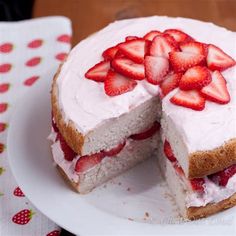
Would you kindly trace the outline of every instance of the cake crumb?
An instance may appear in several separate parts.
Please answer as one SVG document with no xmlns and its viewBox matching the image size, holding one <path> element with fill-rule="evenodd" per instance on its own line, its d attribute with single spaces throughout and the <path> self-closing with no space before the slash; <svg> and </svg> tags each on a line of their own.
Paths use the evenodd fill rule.
<svg viewBox="0 0 236 236">
<path fill-rule="evenodd" d="M 135 220 L 131 218 L 127 218 L 129 219 L 128 220 L 133 221 Z"/>
<path fill-rule="evenodd" d="M 149 213 L 147 212 L 145 212 L 145 217 L 149 218 L 147 217 L 149 217 Z"/>
<path fill-rule="evenodd" d="M 128 187 L 127 190 L 128 191 L 130 191 L 132 189 Z"/>
<path fill-rule="evenodd" d="M 108 187 L 107 186 L 106 183 L 103 187 L 104 188 Z"/>
<path fill-rule="evenodd" d="M 120 182 L 117 184 L 120 186 L 123 184 Z"/>
</svg>

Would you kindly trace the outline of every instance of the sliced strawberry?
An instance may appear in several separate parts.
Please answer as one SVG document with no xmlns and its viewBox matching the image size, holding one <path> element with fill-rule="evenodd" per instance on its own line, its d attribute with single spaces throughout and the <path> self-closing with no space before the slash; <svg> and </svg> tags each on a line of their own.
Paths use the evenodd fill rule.
<svg viewBox="0 0 236 236">
<path fill-rule="evenodd" d="M 135 39 L 139 39 L 139 37 L 135 36 L 127 36 L 125 39 L 125 41 L 130 41 Z"/>
<path fill-rule="evenodd" d="M 180 43 L 180 47 L 181 51 L 189 53 L 198 54 L 206 56 L 207 54 L 208 46 L 205 44 L 199 42 L 195 42 L 194 41 L 190 42 L 185 42 L 181 44 Z"/>
<path fill-rule="evenodd" d="M 235 65 L 236 63 L 236 61 L 231 57 L 221 50 L 221 49 L 214 45 L 210 44 L 208 47 L 207 63 L 208 68 L 213 71 L 216 70 L 222 71 L 226 69 Z"/>
<path fill-rule="evenodd" d="M 236 164 L 233 165 L 227 168 L 226 169 L 216 173 L 208 176 L 209 180 L 210 179 L 217 184 L 221 186 L 226 186 L 228 182 L 228 181 L 232 176 L 236 174 Z"/>
<path fill-rule="evenodd" d="M 162 36 L 166 38 L 176 49 L 179 49 L 179 43 L 177 42 L 176 41 L 173 36 L 170 35 L 166 33 L 162 33 Z"/>
<path fill-rule="evenodd" d="M 163 96 L 165 96 L 170 92 L 176 88 L 178 87 L 180 79 L 181 79 L 182 75 L 182 73 L 174 73 L 167 75 L 164 79 L 160 86 L 162 93 Z"/>
<path fill-rule="evenodd" d="M 101 153 L 91 154 L 93 155 L 87 155 L 80 157 L 76 163 L 75 167 L 75 171 L 77 172 L 81 172 L 81 173 L 85 172 L 90 169 L 94 167 L 96 165 L 100 163 L 105 156 L 103 152 L 99 152 Z"/>
<path fill-rule="evenodd" d="M 211 75 L 207 67 L 198 66 L 194 66 L 194 67 L 188 69 L 184 74 L 181 79 L 179 83 L 179 86 L 181 90 L 187 90 L 200 89 L 209 84 L 212 80 Z"/>
<path fill-rule="evenodd" d="M 156 85 L 161 83 L 166 75 L 168 74 L 169 68 L 169 62 L 167 58 L 161 57 L 146 56 L 145 59 L 144 63 L 145 69 L 146 78 L 149 83 Z"/>
<path fill-rule="evenodd" d="M 221 104 L 227 104 L 230 100 L 230 95 L 227 88 L 226 81 L 223 76 L 219 71 L 214 71 L 212 74 L 212 82 L 208 85 L 207 86 L 202 88 L 201 91 L 202 95 L 208 100 Z"/>
<path fill-rule="evenodd" d="M 122 43 L 118 46 L 119 50 L 128 58 L 132 60 L 137 63 L 142 63 L 144 60 L 144 56 L 146 52 L 146 49 L 147 45 L 145 40 L 143 39 L 136 39 L 132 40 Z"/>
<path fill-rule="evenodd" d="M 157 35 L 153 40 L 151 44 L 149 54 L 152 56 L 160 56 L 168 58 L 169 56 L 169 52 L 174 51 L 178 50 L 177 49 L 174 45 L 170 43 L 170 42 L 167 38 L 160 35 Z"/>
<path fill-rule="evenodd" d="M 182 168 L 178 162 L 176 161 L 177 162 L 173 162 L 173 166 L 178 175 L 183 176 L 185 176 L 184 172 Z"/>
<path fill-rule="evenodd" d="M 64 154 L 64 158 L 68 161 L 72 161 L 77 155 L 67 144 L 66 142 L 60 133 L 58 131 L 57 136 L 57 138 L 55 139 L 59 140 L 61 148 Z"/>
<path fill-rule="evenodd" d="M 104 59 L 104 60 L 109 61 L 115 58 L 115 56 L 118 50 L 118 47 L 116 46 L 112 47 L 111 47 L 105 50 L 102 54 L 102 55 Z"/>
<path fill-rule="evenodd" d="M 131 60 L 126 58 L 117 58 L 113 60 L 111 65 L 116 71 L 123 75 L 133 79 L 140 80 L 144 79 L 145 77 L 145 73 L 144 66 L 143 64 L 139 64 L 135 63 Z"/>
<path fill-rule="evenodd" d="M 141 133 L 135 134 L 130 136 L 130 138 L 132 138 L 134 140 L 142 140 L 152 137 L 156 132 L 160 130 L 160 123 L 158 122 L 154 122 L 153 126 L 146 130 Z"/>
<path fill-rule="evenodd" d="M 183 72 L 192 67 L 198 65 L 203 65 L 205 61 L 205 56 L 203 55 L 196 54 L 184 52 L 177 52 L 173 51 L 169 53 L 169 57 L 170 63 L 172 67 L 175 72 Z"/>
<path fill-rule="evenodd" d="M 176 41 L 177 42 L 179 43 L 184 42 L 193 41 L 193 39 L 187 34 L 180 30 L 174 29 L 168 29 L 163 32 L 166 33 L 172 36 Z"/>
<path fill-rule="evenodd" d="M 195 191 L 202 193 L 204 192 L 204 188 L 205 180 L 202 178 L 195 178 L 190 180 L 189 180 L 192 190 Z"/>
<path fill-rule="evenodd" d="M 133 90 L 137 84 L 137 82 L 136 81 L 129 78 L 123 76 L 115 72 L 110 70 L 104 83 L 104 87 L 105 91 L 108 96 L 114 96 L 122 94 Z"/>
<path fill-rule="evenodd" d="M 116 53 L 114 58 L 126 58 L 126 56 L 119 50 L 118 49 L 117 53 Z"/>
<path fill-rule="evenodd" d="M 104 151 L 103 152 L 105 156 L 111 157 L 116 155 L 121 152 L 121 150 L 125 147 L 126 143 L 125 141 L 119 144 L 115 147 L 107 151 L 106 150 Z"/>
<path fill-rule="evenodd" d="M 154 30 L 149 32 L 145 35 L 144 36 L 143 38 L 146 40 L 152 41 L 157 35 L 161 35 L 162 33 L 161 32 L 157 30 Z"/>
<path fill-rule="evenodd" d="M 205 99 L 197 90 L 193 90 L 185 91 L 179 90 L 169 101 L 176 105 L 185 107 L 190 108 L 194 110 L 198 110 L 200 111 L 204 109 L 205 107 Z"/>
<path fill-rule="evenodd" d="M 163 152 L 164 151 L 166 157 L 172 162 L 176 162 L 177 160 L 174 155 L 171 147 L 168 141 L 166 139 L 164 142 Z"/>
<path fill-rule="evenodd" d="M 91 68 L 86 72 L 85 77 L 88 79 L 93 80 L 97 82 L 104 82 L 104 81 L 106 78 L 108 71 L 110 68 L 110 62 L 108 61 L 101 61 Z"/>
</svg>

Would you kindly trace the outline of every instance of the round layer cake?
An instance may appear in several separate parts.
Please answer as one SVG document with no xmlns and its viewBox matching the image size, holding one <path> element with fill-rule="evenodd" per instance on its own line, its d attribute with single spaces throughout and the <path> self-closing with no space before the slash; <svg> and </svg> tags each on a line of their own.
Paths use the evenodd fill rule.
<svg viewBox="0 0 236 236">
<path fill-rule="evenodd" d="M 177 198 L 182 214 L 189 218 L 197 218 L 209 215 L 235 205 L 236 179 L 236 83 L 235 51 L 236 34 L 213 24 L 190 19 L 153 16 L 119 21 L 113 23 L 79 43 L 70 53 L 55 75 L 52 86 L 52 98 L 53 128 L 51 136 L 54 160 L 78 192 L 86 193 L 98 185 L 134 166 L 153 155 L 157 155 L 168 184 L 172 187 L 169 172 L 177 182 L 178 190 L 172 189 Z M 168 149 L 163 145 L 169 143 Z"/>
</svg>

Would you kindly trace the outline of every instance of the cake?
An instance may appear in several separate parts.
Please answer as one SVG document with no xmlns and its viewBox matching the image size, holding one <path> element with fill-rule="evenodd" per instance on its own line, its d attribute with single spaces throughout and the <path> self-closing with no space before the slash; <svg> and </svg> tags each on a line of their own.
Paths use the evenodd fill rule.
<svg viewBox="0 0 236 236">
<path fill-rule="evenodd" d="M 174 196 L 183 216 L 188 219 L 196 219 L 207 216 L 236 205 L 236 82 L 235 51 L 236 33 L 212 24 L 189 19 L 152 16 L 148 17 L 117 21 L 79 43 L 70 53 L 58 70 L 53 80 L 51 97 L 52 109 L 52 131 L 50 135 L 53 158 L 60 172 L 78 193 L 87 193 L 99 185 L 133 167 L 151 156 L 156 156 L 161 170 Z"/>
</svg>

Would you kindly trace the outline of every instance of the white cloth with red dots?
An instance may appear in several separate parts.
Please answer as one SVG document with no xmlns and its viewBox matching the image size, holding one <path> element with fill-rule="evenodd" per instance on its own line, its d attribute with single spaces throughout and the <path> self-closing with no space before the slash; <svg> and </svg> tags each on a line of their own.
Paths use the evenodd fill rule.
<svg viewBox="0 0 236 236">
<path fill-rule="evenodd" d="M 46 73 L 50 71 L 53 76 L 59 64 L 67 54 L 71 47 L 70 41 L 71 37 L 71 24 L 70 20 L 64 17 L 45 17 L 36 19 L 16 22 L 0 22 L 0 235 L 9 236 L 50 236 L 55 236 L 60 234 L 60 228 L 37 210 L 30 202 L 18 186 L 10 171 L 7 159 L 7 145 L 6 140 L 10 117 L 18 99 L 24 93 Z"/>
</svg>

